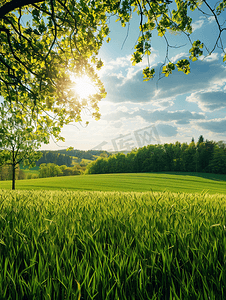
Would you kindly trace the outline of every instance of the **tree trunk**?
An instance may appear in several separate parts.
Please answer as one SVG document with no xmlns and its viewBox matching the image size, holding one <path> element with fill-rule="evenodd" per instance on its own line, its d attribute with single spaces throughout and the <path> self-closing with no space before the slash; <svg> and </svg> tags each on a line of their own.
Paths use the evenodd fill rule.
<svg viewBox="0 0 226 300">
<path fill-rule="evenodd" d="M 14 162 L 12 165 L 12 190 L 15 190 L 15 174 L 16 166 Z"/>
<path fill-rule="evenodd" d="M 14 147 L 12 147 L 12 190 L 15 190 L 15 173 L 16 167 L 15 156 Z"/>
</svg>

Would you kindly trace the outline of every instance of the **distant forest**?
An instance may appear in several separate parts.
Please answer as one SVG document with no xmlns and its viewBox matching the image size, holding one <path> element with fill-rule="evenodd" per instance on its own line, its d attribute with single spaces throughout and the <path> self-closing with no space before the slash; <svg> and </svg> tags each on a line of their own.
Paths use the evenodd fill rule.
<svg viewBox="0 0 226 300">
<path fill-rule="evenodd" d="M 142 148 L 132 150 L 131 152 L 126 154 L 122 153 L 113 154 L 105 151 L 89 150 L 90 151 L 75 150 L 41 151 L 44 155 L 35 163 L 39 168 L 39 175 L 31 175 L 38 177 L 64 176 L 84 174 L 127 173 L 152 172 L 197 172 L 226 174 L 226 145 L 223 141 L 217 142 L 205 140 L 202 135 L 196 144 L 193 138 L 190 144 L 177 142 L 168 144 L 149 145 Z M 0 166 L 0 180 L 10 180 L 12 176 L 12 168 L 8 165 Z M 25 179 L 27 175 L 19 167 L 16 171 L 16 179 Z"/>
<path fill-rule="evenodd" d="M 51 150 L 41 151 L 43 155 L 36 163 L 36 166 L 39 167 L 39 175 L 35 174 L 30 174 L 30 178 L 34 178 L 41 177 L 41 178 L 57 176 L 64 176 L 77 175 L 84 174 L 87 165 L 90 161 L 94 161 L 99 157 L 107 157 L 112 154 L 102 150 L 90 150 L 86 151 L 80 150 L 73 150 L 67 151 L 66 149 L 64 150 L 49 151 Z M 12 180 L 12 169 L 11 165 L 4 165 L 0 167 L 0 180 Z M 21 179 L 25 179 L 29 177 L 29 175 L 24 173 L 24 168 L 22 162 L 16 170 L 16 180 Z"/>
<path fill-rule="evenodd" d="M 104 158 L 99 158 L 87 166 L 87 173 L 92 174 L 117 173 L 157 172 L 198 172 L 213 173 L 226 174 L 226 145 L 223 141 L 217 142 L 205 140 L 201 134 L 197 143 L 195 143 L 193 138 L 190 144 L 177 142 L 173 144 L 174 143 L 159 145 L 150 145 L 134 150 L 126 155 L 121 153 Z"/>
<path fill-rule="evenodd" d="M 81 163 L 82 159 L 95 160 L 101 155 L 107 157 L 111 154 L 104 151 L 91 150 L 87 151 L 79 150 L 73 150 L 67 151 L 65 148 L 64 150 L 50 151 L 41 151 L 43 155 L 42 156 L 36 163 L 36 166 L 39 166 L 44 163 L 46 164 L 51 163 L 53 163 L 59 166 L 65 165 L 68 167 L 72 167 L 73 165 L 73 158 L 76 158 L 77 163 Z"/>
</svg>

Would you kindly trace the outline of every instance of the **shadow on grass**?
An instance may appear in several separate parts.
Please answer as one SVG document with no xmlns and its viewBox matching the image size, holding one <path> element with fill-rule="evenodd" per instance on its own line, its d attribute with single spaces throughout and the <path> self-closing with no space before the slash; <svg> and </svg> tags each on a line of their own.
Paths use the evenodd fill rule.
<svg viewBox="0 0 226 300">
<path fill-rule="evenodd" d="M 190 176 L 199 177 L 215 181 L 226 181 L 226 175 L 224 174 L 219 174 L 207 173 L 191 172 L 159 172 L 156 174 L 166 174 L 173 175 Z"/>
</svg>

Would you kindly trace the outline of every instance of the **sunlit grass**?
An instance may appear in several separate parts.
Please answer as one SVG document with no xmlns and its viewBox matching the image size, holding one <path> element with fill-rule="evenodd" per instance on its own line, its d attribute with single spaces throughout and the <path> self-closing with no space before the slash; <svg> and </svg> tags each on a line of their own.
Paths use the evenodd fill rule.
<svg viewBox="0 0 226 300">
<path fill-rule="evenodd" d="M 28 190 L 33 189 L 57 190 L 62 189 L 77 190 L 100 191 L 133 191 L 142 192 L 151 190 L 156 191 L 187 192 L 187 193 L 194 192 L 202 193 L 204 191 L 212 194 L 219 193 L 226 194 L 226 176 L 222 175 L 191 173 L 138 173 L 134 174 L 104 174 L 96 175 L 74 176 L 63 177 L 45 178 L 16 181 L 16 189 L 24 189 Z M 11 181 L 0 183 L 0 188 L 9 189 L 11 188 Z"/>
<path fill-rule="evenodd" d="M 226 219 L 226 196 L 220 195 L 146 192 L 146 193 L 50 191 L 2 191 L 0 197 L 0 299 L 86 299 L 104 300 L 170 299 L 224 299 L 226 292 L 226 274 L 225 270 L 226 252 L 226 233 L 225 229 Z"/>
</svg>

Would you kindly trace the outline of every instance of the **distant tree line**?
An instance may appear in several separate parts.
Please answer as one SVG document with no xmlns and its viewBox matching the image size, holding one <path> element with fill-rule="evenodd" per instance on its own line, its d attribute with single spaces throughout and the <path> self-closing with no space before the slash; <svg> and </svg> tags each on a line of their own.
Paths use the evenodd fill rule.
<svg viewBox="0 0 226 300">
<path fill-rule="evenodd" d="M 142 148 L 136 149 L 126 155 L 122 153 L 110 156 L 107 158 L 99 158 L 87 166 L 87 174 L 119 173 L 154 172 L 198 172 L 213 173 L 226 174 L 226 145 L 223 141 L 217 142 L 204 140 L 203 136 L 200 136 L 198 141 L 196 144 L 193 138 L 190 144 L 177 142 L 173 144 L 173 143 L 161 145 L 149 145 Z"/>
<path fill-rule="evenodd" d="M 36 166 L 39 166 L 39 174 L 25 173 L 23 170 L 23 164 L 17 165 L 15 172 L 15 180 L 26 179 L 32 179 L 40 177 L 42 178 L 49 177 L 60 176 L 64 176 L 79 175 L 85 173 L 87 162 L 82 161 L 85 159 L 90 160 L 94 160 L 98 157 L 107 157 L 111 154 L 105 151 L 93 150 L 86 151 L 80 150 L 72 150 L 68 151 L 66 150 L 50 151 L 37 151 L 42 153 L 42 157 L 36 162 Z M 12 170 L 12 166 L 8 164 L 2 165 L 0 163 L 0 181 L 5 180 L 12 180 L 13 175 Z M 74 156 L 77 162 L 74 166 L 73 161 Z"/>
<path fill-rule="evenodd" d="M 83 159 L 92 160 L 96 160 L 98 156 L 102 156 L 107 157 L 111 154 L 105 151 L 95 150 L 90 150 L 86 151 L 80 150 L 72 150 L 68 151 L 65 149 L 61 150 L 53 151 L 40 151 L 42 152 L 42 156 L 36 163 L 37 167 L 44 163 L 46 164 L 51 163 L 53 163 L 59 166 L 64 165 L 68 167 L 72 167 L 73 163 L 73 158 L 75 157 L 77 161 L 77 163 L 81 163 Z"/>
<path fill-rule="evenodd" d="M 15 175 L 17 180 L 27 179 L 42 178 L 50 177 L 65 176 L 80 175 L 84 173 L 85 171 L 85 167 L 83 167 L 78 164 L 72 167 L 68 167 L 64 165 L 59 166 L 53 163 L 44 164 L 46 163 L 40 165 L 39 169 L 39 173 L 38 175 L 34 174 L 25 174 L 25 172 L 18 167 L 16 169 Z M 12 180 L 12 167 L 9 165 L 3 165 L 5 166 L 0 166 L 0 181 L 5 180 Z"/>
<path fill-rule="evenodd" d="M 68 155 L 62 154 L 58 153 L 60 152 L 52 151 L 41 151 L 42 153 L 42 157 L 36 162 L 36 166 L 39 166 L 44 163 L 46 164 L 50 163 L 58 165 L 58 166 L 65 165 L 68 167 L 71 167 L 72 165 L 72 157 Z"/>
<path fill-rule="evenodd" d="M 53 163 L 49 163 L 47 164 L 41 164 L 39 170 L 39 176 L 40 178 L 53 177 L 64 176 L 79 175 L 83 173 L 84 172 L 83 168 L 78 165 L 76 165 L 72 167 L 67 167 L 66 165 L 62 165 L 60 166 Z"/>
<path fill-rule="evenodd" d="M 100 150 L 86 150 L 88 151 L 74 149 L 69 151 L 68 151 L 65 149 L 61 150 L 56 151 L 61 154 L 69 155 L 77 158 L 79 163 L 80 163 L 82 159 L 95 160 L 96 160 L 98 156 L 103 156 L 107 157 L 111 154 L 106 151 Z"/>
</svg>

